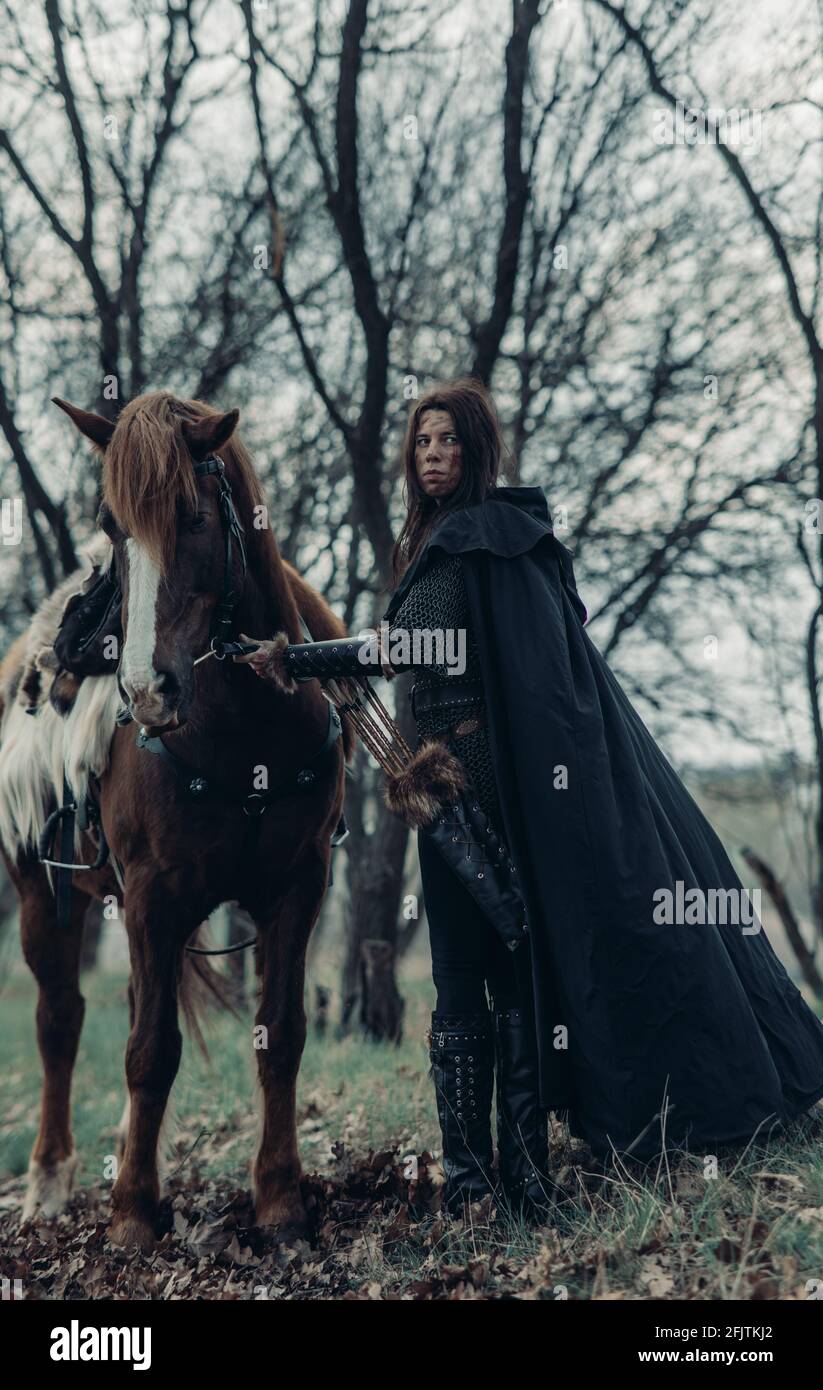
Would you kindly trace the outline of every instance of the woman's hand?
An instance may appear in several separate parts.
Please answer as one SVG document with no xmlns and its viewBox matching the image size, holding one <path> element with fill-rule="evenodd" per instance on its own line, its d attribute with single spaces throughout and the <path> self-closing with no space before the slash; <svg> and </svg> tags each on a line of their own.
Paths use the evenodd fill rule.
<svg viewBox="0 0 823 1390">
<path fill-rule="evenodd" d="M 272 659 L 275 641 L 266 639 L 256 639 L 245 634 L 241 633 L 238 640 L 248 644 L 257 643 L 257 650 L 246 653 L 234 655 L 231 660 L 236 663 L 250 665 L 255 674 L 262 678 Z"/>
<path fill-rule="evenodd" d="M 294 695 L 300 688 L 298 683 L 284 667 L 284 654 L 290 643 L 288 634 L 281 630 L 271 639 L 256 639 L 240 633 L 240 641 L 247 644 L 255 644 L 256 650 L 243 654 L 238 654 L 233 657 L 234 662 L 249 665 L 254 673 L 283 694 Z"/>
</svg>

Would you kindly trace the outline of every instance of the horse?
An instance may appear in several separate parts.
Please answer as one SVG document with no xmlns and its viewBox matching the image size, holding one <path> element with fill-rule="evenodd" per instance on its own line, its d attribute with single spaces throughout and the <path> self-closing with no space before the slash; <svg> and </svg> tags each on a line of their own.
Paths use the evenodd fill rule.
<svg viewBox="0 0 823 1390">
<path fill-rule="evenodd" d="M 296 1082 L 307 1030 L 303 998 L 306 948 L 327 888 L 333 834 L 342 814 L 346 765 L 354 751 L 354 733 L 345 715 L 340 719 L 316 680 L 276 689 L 244 664 L 221 658 L 229 633 L 285 634 L 292 643 L 304 640 L 304 621 L 315 640 L 345 636 L 345 628 L 322 597 L 283 558 L 270 526 L 262 486 L 236 430 L 239 414 L 157 390 L 130 401 L 115 422 L 57 400 L 102 461 L 102 499 L 98 519 L 122 593 L 122 643 L 116 642 L 114 670 L 79 680 L 67 712 L 56 698 L 32 707 L 30 685 L 21 691 L 32 635 L 19 637 L 0 666 L 0 837 L 5 863 L 19 895 L 23 954 L 38 983 L 37 1030 L 43 1073 L 40 1127 L 31 1156 L 23 1217 L 55 1215 L 70 1201 L 76 1161 L 71 1125 L 70 1089 L 85 1007 L 78 980 L 82 924 L 91 897 L 124 905 L 130 960 L 130 1030 L 125 1057 L 127 1097 L 119 1168 L 111 1195 L 110 1240 L 148 1252 L 156 1242 L 159 1211 L 158 1138 L 183 1047 L 177 1006 L 196 1024 L 197 979 L 208 981 L 207 968 L 188 950 L 200 925 L 223 902 L 236 901 L 254 920 L 259 999 L 252 1038 L 263 1102 L 262 1130 L 252 1172 L 256 1222 L 284 1240 L 307 1233 L 295 1112 Z M 65 775 L 78 808 L 91 801 L 100 827 L 76 828 L 74 862 L 92 867 L 64 873 L 71 903 L 60 923 L 50 877 L 36 849 L 48 816 L 61 804 Z M 52 617 L 82 578 L 78 573 L 51 605 Z M 100 864 L 101 831 L 109 848 L 109 861 Z"/>
</svg>

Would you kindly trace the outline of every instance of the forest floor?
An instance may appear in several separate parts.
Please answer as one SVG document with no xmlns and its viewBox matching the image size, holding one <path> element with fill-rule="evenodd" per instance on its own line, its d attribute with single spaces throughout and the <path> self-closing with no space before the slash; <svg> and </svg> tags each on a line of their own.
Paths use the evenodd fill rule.
<svg viewBox="0 0 823 1390">
<path fill-rule="evenodd" d="M 718 1154 L 716 1171 L 704 1166 L 704 1156 L 671 1151 L 655 1166 L 600 1165 L 560 1124 L 552 1120 L 552 1173 L 566 1195 L 549 1226 L 526 1228 L 488 1201 L 468 1223 L 444 1221 L 438 1212 L 443 1176 L 437 1157 L 439 1137 L 425 1040 L 431 1006 L 430 985 L 422 978 L 405 981 L 405 1037 L 397 1048 L 310 1029 L 298 1090 L 298 1129 L 311 1238 L 280 1246 L 254 1224 L 248 1173 L 259 1127 L 251 1023 L 216 1012 L 209 1021 L 207 1061 L 187 1039 L 175 1089 L 159 1245 L 150 1257 L 117 1250 L 106 1238 L 116 1128 L 124 1101 L 123 1058 L 128 1026 L 125 978 L 98 972 L 86 980 L 87 1014 L 75 1076 L 74 1123 L 79 1162 L 78 1187 L 67 1213 L 53 1221 L 18 1222 L 28 1156 L 36 1134 L 40 1076 L 34 1029 L 35 988 L 27 973 L 15 970 L 5 977 L 0 1018 L 0 1276 L 21 1280 L 26 1299 L 345 1299 L 804 1300 L 823 1289 L 823 1108 L 819 1105 L 781 1137 Z"/>
</svg>

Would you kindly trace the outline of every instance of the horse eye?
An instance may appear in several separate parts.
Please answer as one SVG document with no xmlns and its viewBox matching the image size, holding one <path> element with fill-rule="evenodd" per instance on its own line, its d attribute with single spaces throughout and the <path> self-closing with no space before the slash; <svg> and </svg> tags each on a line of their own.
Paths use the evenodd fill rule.
<svg viewBox="0 0 823 1390">
<path fill-rule="evenodd" d="M 120 540 L 125 538 L 125 534 L 119 526 L 107 504 L 103 502 L 100 506 L 96 520 L 97 527 L 103 530 L 113 544 Z"/>
<path fill-rule="evenodd" d="M 204 530 L 207 524 L 206 519 L 203 515 L 198 514 L 189 521 L 187 528 L 188 532 L 198 532 Z"/>
</svg>

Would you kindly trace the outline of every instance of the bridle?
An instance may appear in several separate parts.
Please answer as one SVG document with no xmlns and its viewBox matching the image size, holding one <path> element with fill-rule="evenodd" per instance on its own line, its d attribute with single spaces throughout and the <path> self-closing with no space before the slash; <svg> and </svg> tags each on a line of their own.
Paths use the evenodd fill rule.
<svg viewBox="0 0 823 1390">
<path fill-rule="evenodd" d="M 194 666 L 212 656 L 219 660 L 254 649 L 251 645 L 228 641 L 228 636 L 233 623 L 234 610 L 241 595 L 247 570 L 247 557 L 244 537 L 245 531 L 236 510 L 229 481 L 226 475 L 224 461 L 216 456 L 209 456 L 204 460 L 193 463 L 193 471 L 197 477 L 216 475 L 219 483 L 219 506 L 225 545 L 223 592 L 212 617 L 208 650 L 194 660 Z M 235 545 L 240 559 L 241 575 L 239 587 L 235 589 L 233 582 L 233 550 Z M 109 609 L 101 620 L 101 625 L 106 621 Z M 92 633 L 87 640 L 91 640 L 97 633 Z"/>
<path fill-rule="evenodd" d="M 216 456 L 211 456 L 193 465 L 196 477 L 216 475 L 219 483 L 219 504 L 225 544 L 223 596 L 217 605 L 212 618 L 209 649 L 194 661 L 194 666 L 212 656 L 219 660 L 249 649 L 246 645 L 227 641 L 232 626 L 234 610 L 241 594 L 247 568 L 247 558 L 244 538 L 245 532 L 235 507 L 223 460 Z M 241 566 L 241 583 L 238 591 L 233 586 L 233 548 L 236 544 Z"/>
</svg>

